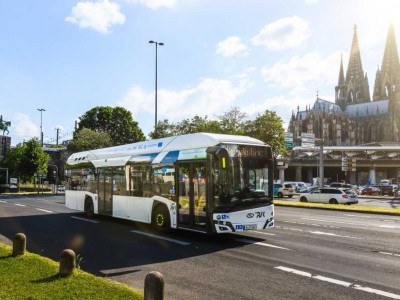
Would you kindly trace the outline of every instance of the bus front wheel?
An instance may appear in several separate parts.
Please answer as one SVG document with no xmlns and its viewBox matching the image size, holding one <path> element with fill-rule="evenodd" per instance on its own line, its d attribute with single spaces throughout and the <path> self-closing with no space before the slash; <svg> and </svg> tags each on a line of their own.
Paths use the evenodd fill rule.
<svg viewBox="0 0 400 300">
<path fill-rule="evenodd" d="M 153 212 L 152 219 L 152 224 L 154 228 L 160 231 L 165 232 L 169 230 L 170 224 L 170 219 L 169 212 L 166 206 L 164 205 L 160 205 L 156 206 Z"/>
<path fill-rule="evenodd" d="M 88 198 L 85 201 L 85 213 L 87 217 L 93 217 L 94 213 L 94 208 L 92 199 Z"/>
</svg>

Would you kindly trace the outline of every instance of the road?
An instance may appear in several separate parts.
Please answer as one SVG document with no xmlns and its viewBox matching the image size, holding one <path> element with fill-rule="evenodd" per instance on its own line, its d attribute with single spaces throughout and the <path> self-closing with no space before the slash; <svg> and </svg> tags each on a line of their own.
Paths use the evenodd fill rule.
<svg viewBox="0 0 400 300">
<path fill-rule="evenodd" d="M 62 249 L 71 248 L 82 256 L 81 268 L 88 272 L 122 282 L 142 290 L 144 279 L 148 272 L 156 270 L 164 274 L 166 283 L 166 299 L 400 299 L 400 221 L 398 217 L 370 214 L 285 207 L 276 207 L 276 229 L 262 232 L 256 231 L 214 237 L 186 232 L 174 232 L 162 235 L 152 231 L 148 226 L 107 218 L 88 219 L 83 215 L 64 208 L 63 197 L 22 197 L 13 199 L 0 199 L 0 234 L 3 240 L 10 239 L 18 232 L 25 232 L 28 238 L 28 250 L 58 260 Z"/>
<path fill-rule="evenodd" d="M 358 204 L 354 204 L 352 205 L 361 206 L 374 206 L 378 207 L 395 208 L 400 208 L 400 198 L 394 198 L 391 196 L 358 196 L 359 203 Z M 299 202 L 299 194 L 295 194 L 292 198 L 285 197 L 281 198 L 276 198 L 277 200 L 290 201 L 294 201 Z"/>
</svg>

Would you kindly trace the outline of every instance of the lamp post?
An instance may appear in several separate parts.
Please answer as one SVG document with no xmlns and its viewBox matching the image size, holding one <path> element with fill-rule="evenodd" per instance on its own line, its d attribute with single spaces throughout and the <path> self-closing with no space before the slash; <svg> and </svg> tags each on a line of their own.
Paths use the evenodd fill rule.
<svg viewBox="0 0 400 300">
<path fill-rule="evenodd" d="M 165 44 L 161 42 L 155 42 L 157 41 L 150 40 L 149 43 L 151 44 L 155 44 L 155 117 L 154 134 L 154 138 L 157 138 L 157 50 L 158 46 L 162 46 Z"/>
<path fill-rule="evenodd" d="M 42 121 L 42 115 L 43 111 L 47 111 L 45 109 L 41 108 L 36 110 L 40 111 L 41 119 L 40 127 L 41 131 L 41 145 L 43 148 L 43 136 Z"/>
</svg>

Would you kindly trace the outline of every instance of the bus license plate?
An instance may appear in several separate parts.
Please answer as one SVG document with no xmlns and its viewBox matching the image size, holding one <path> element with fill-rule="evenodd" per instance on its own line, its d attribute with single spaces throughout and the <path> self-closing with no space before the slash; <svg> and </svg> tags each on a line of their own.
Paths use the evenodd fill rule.
<svg viewBox="0 0 400 300">
<path fill-rule="evenodd" d="M 244 230 L 253 230 L 257 229 L 257 225 L 255 224 L 250 224 L 248 225 L 244 225 Z"/>
</svg>

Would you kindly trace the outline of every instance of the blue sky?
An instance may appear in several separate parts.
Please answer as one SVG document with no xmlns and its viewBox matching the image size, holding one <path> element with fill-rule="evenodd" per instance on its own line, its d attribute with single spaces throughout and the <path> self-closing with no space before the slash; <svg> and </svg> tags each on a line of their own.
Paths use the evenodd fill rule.
<svg viewBox="0 0 400 300">
<path fill-rule="evenodd" d="M 400 11 L 400 1 L 310 0 L 277 1 L 257 0 L 102 0 L 95 1 L 0 0 L 0 114 L 12 123 L 10 130 L 13 145 L 40 134 L 40 112 L 36 109 L 44 107 L 43 118 L 44 142 L 55 142 L 56 128 L 60 128 L 60 141 L 71 138 L 75 121 L 87 111 L 97 106 L 122 106 L 131 111 L 146 136 L 154 127 L 154 101 L 155 47 L 149 40 L 164 42 L 164 46 L 158 48 L 158 118 L 176 122 L 198 115 L 213 118 L 237 105 L 252 118 L 268 109 L 275 110 L 287 124 L 292 112 L 299 105 L 301 109 L 315 101 L 317 89 L 321 98 L 334 101 L 334 88 L 337 82 L 341 52 L 346 70 L 353 33 L 353 27 L 356 23 L 364 71 L 368 73 L 370 88 L 373 88 L 377 67 L 381 64 L 389 23 L 393 22 L 399 46 L 400 27 L 395 18 Z"/>
</svg>

